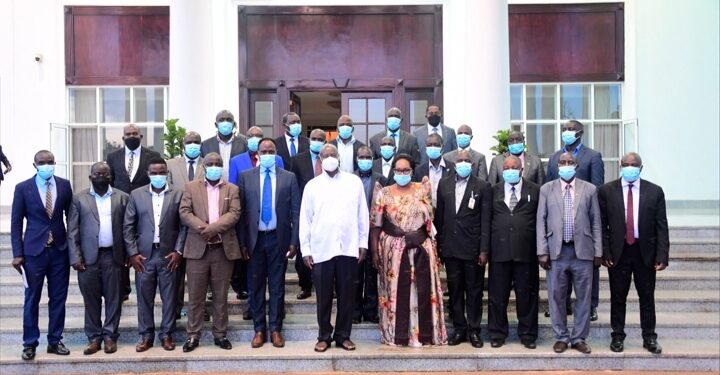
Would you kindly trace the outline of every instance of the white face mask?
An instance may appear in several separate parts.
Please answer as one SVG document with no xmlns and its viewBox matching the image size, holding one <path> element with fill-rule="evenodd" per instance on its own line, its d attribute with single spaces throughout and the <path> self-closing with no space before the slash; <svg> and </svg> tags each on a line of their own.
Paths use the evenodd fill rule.
<svg viewBox="0 0 720 375">
<path fill-rule="evenodd" d="M 339 161 L 337 158 L 333 157 L 328 157 L 322 160 L 322 165 L 323 169 L 327 172 L 333 172 L 337 170 L 339 165 Z"/>
</svg>

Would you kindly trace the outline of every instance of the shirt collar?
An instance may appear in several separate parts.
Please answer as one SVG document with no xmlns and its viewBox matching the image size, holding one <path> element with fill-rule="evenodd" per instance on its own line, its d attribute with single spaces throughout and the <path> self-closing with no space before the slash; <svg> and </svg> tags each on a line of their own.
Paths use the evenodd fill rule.
<svg viewBox="0 0 720 375">
<path fill-rule="evenodd" d="M 382 163 L 384 165 L 388 164 L 391 165 L 392 165 L 392 164 L 394 160 L 394 155 L 393 157 L 386 161 L 385 159 L 381 157 Z"/>
<path fill-rule="evenodd" d="M 468 146 L 464 148 L 460 147 L 458 147 L 458 151 L 463 151 L 467 150 L 468 152 L 472 152 L 471 146 L 468 145 Z"/>
<path fill-rule="evenodd" d="M 437 169 L 430 160 L 429 162 L 428 160 L 429 168 L 432 169 L 436 170 L 440 169 L 444 169 L 446 167 L 443 156 L 442 158 L 441 156 Z"/>
<path fill-rule="evenodd" d="M 632 186 L 639 189 L 640 185 L 640 178 L 638 178 L 638 179 L 631 183 L 634 185 Z M 621 178 L 621 186 L 624 188 L 628 186 L 629 182 L 627 181 L 623 178 Z"/>
<path fill-rule="evenodd" d="M 276 171 L 275 169 L 275 165 L 272 166 L 268 168 L 260 166 L 260 174 L 263 175 L 269 170 L 271 175 L 275 175 Z"/>
<path fill-rule="evenodd" d="M 393 138 L 396 134 L 398 138 L 400 135 L 401 131 L 399 128 L 397 131 L 393 132 L 391 132 L 388 128 L 387 133 L 387 137 L 389 137 Z M 396 146 L 397 148 L 397 145 Z"/>
<path fill-rule="evenodd" d="M 222 178 L 221 178 L 219 182 L 214 186 L 209 183 L 207 179 L 205 179 L 203 180 L 206 186 L 207 187 L 220 188 L 221 186 L 224 182 Z"/>
<path fill-rule="evenodd" d="M 356 140 L 352 134 L 351 137 L 349 141 L 347 143 L 343 142 L 343 140 L 338 137 L 337 139 L 337 143 L 338 147 L 347 147 L 352 146 L 355 142 Z"/>
<path fill-rule="evenodd" d="M 288 140 L 288 143 L 291 139 L 296 140 L 297 140 L 298 137 L 293 137 L 289 134 L 286 132 L 285 131 L 284 135 L 286 139 L 287 142 Z"/>
<path fill-rule="evenodd" d="M 139 155 L 139 152 L 141 148 L 140 146 L 136 149 L 135 150 L 131 150 L 126 146 L 124 146 L 125 151 L 125 155 L 129 156 L 132 153 L 136 154 L 134 155 Z"/>
<path fill-rule="evenodd" d="M 510 191 L 512 187 L 515 187 L 515 191 L 519 194 L 522 189 L 522 177 L 517 184 L 513 185 L 510 184 L 506 182 L 504 183 L 505 185 L 505 189 L 506 191 Z"/>
<path fill-rule="evenodd" d="M 200 156 L 196 157 L 195 159 L 191 159 L 187 157 L 187 155 L 182 156 L 184 157 L 186 164 L 187 164 L 191 161 L 195 164 L 193 165 L 198 165 L 199 163 Z"/>
<path fill-rule="evenodd" d="M 149 184 L 148 187 L 150 193 L 154 195 L 160 196 L 165 194 L 165 193 L 169 191 L 169 184 L 166 183 L 165 188 L 159 193 L 155 193 L 155 192 L 152 187 L 152 184 Z"/>
<path fill-rule="evenodd" d="M 54 176 L 47 180 L 46 180 L 42 178 L 37 174 L 36 173 L 35 179 L 36 185 L 39 187 L 45 187 L 46 184 L 49 180 L 51 186 L 55 184 Z"/>
<path fill-rule="evenodd" d="M 579 143 L 578 145 L 573 152 L 573 155 L 576 156 L 581 150 L 583 146 L 583 143 Z M 564 151 L 562 152 L 567 152 L 567 146 L 564 146 L 562 150 Z M 574 186 L 573 187 L 574 189 Z"/>
<path fill-rule="evenodd" d="M 91 185 L 89 189 L 89 194 L 94 196 L 95 197 L 105 198 L 111 196 L 113 192 L 113 190 L 111 186 L 108 186 L 108 189 L 106 193 L 102 196 L 98 195 L 94 190 L 93 186 Z"/>
<path fill-rule="evenodd" d="M 233 134 L 231 138 L 226 142 L 221 139 L 219 134 L 217 135 L 216 136 L 219 143 L 220 144 L 229 144 L 233 142 L 235 138 L 235 134 Z"/>
<path fill-rule="evenodd" d="M 570 185 L 572 190 L 576 189 L 575 188 L 575 183 L 577 179 L 577 177 L 576 177 L 569 183 L 561 179 L 559 179 L 561 184 L 561 187 L 563 191 L 565 190 L 567 185 Z"/>
<path fill-rule="evenodd" d="M 433 129 L 437 129 L 437 133 L 440 135 L 442 135 L 442 123 L 440 123 L 436 126 L 433 126 L 428 123 L 427 124 L 428 134 L 432 134 L 433 130 Z"/>
</svg>

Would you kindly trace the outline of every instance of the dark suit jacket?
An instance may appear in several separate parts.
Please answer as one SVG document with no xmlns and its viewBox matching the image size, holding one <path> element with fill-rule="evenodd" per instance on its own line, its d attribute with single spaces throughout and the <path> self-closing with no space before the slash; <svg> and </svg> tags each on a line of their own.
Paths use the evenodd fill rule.
<svg viewBox="0 0 720 375">
<path fill-rule="evenodd" d="M 455 130 L 443 124 L 439 124 L 442 134 L 440 134 L 443 140 L 443 144 L 440 153 L 445 154 L 458 148 Z M 418 145 L 418 149 L 422 160 L 427 160 L 426 149 L 426 140 L 428 136 L 428 124 L 423 124 L 425 125 L 416 130 L 413 134 L 416 138 L 416 141 Z"/>
<path fill-rule="evenodd" d="M 357 171 L 358 170 L 357 159 L 357 152 L 360 147 L 365 146 L 365 144 L 356 139 L 353 144 L 353 171 Z M 338 141 L 337 137 L 336 139 L 329 142 L 331 144 L 337 147 L 339 139 Z"/>
<path fill-rule="evenodd" d="M 413 181 L 418 182 L 422 181 L 423 177 L 429 176 L 429 161 L 426 160 L 421 163 L 417 165 L 413 172 Z M 455 167 L 454 163 L 445 161 L 445 166 L 442 171 L 442 178 L 455 174 Z"/>
<path fill-rule="evenodd" d="M 201 156 L 204 157 L 211 152 L 220 153 L 219 142 L 216 135 L 203 141 L 201 145 Z M 240 134 L 236 134 L 234 139 L 232 143 L 231 153 L 230 158 L 247 151 L 247 141 L 246 137 Z M 230 160 L 224 160 L 223 163 L 228 163 Z"/>
<path fill-rule="evenodd" d="M 305 151 L 297 154 L 289 160 L 292 167 L 292 172 L 296 175 L 297 182 L 301 196 L 302 196 L 305 186 L 311 179 L 315 177 L 314 172 L 314 166 L 312 160 L 310 151 Z"/>
<path fill-rule="evenodd" d="M 511 213 L 505 202 L 505 195 L 504 182 L 493 185 L 492 216 L 490 256 L 490 262 L 503 262 L 512 261 L 528 263 L 537 263 L 536 238 L 536 219 L 540 190 L 540 186 L 528 180 L 523 177 L 521 191 L 515 193 L 519 201 Z"/>
<path fill-rule="evenodd" d="M 373 174 L 379 175 L 378 181 L 381 185 L 383 187 L 395 184 L 394 177 L 394 172 L 392 168 L 390 170 L 387 178 L 384 177 L 382 171 L 382 157 L 373 160 L 372 170 Z"/>
<path fill-rule="evenodd" d="M 578 168 L 576 172 L 576 177 L 581 180 L 589 182 L 599 188 L 604 182 L 604 162 L 603 164 L 601 153 L 583 145 L 578 153 L 577 157 Z M 555 152 L 550 158 L 548 162 L 547 177 L 546 181 L 551 181 L 559 178 L 557 164 L 560 156 L 565 152 L 562 149 Z"/>
<path fill-rule="evenodd" d="M 284 165 L 287 170 L 292 170 L 292 165 L 290 151 L 288 148 L 284 133 L 282 136 L 275 138 L 276 143 L 277 147 L 277 153 L 283 160 Z M 303 152 L 309 152 L 309 144 L 310 142 L 308 138 L 302 135 L 297 137 L 297 142 L 296 146 L 297 148 L 297 152 L 295 156 Z"/>
<path fill-rule="evenodd" d="M 642 179 L 640 183 L 640 191 L 637 220 L 639 236 L 638 243 L 643 261 L 647 267 L 653 267 L 655 263 L 669 264 L 669 234 L 664 193 L 661 187 L 647 180 Z M 599 189 L 598 196 L 602 220 L 603 242 L 603 258 L 613 260 L 616 264 L 621 258 L 625 243 L 625 229 L 626 225 L 624 197 L 620 178 L 604 185 Z"/>
<path fill-rule="evenodd" d="M 95 197 L 90 194 L 90 189 L 84 189 L 73 196 L 68 219 L 68 241 L 70 264 L 75 264 L 82 262 L 87 265 L 95 264 L 98 259 L 98 237 L 100 225 L 99 214 Z M 125 250 L 125 243 L 123 239 L 123 222 L 126 208 L 129 198 L 128 194 L 114 188 L 111 197 L 111 205 L 113 244 L 113 260 L 117 266 L 124 266 L 126 257 Z"/>
<path fill-rule="evenodd" d="M 371 170 L 370 173 L 370 195 L 368 203 L 368 209 L 370 209 L 372 205 L 373 196 L 375 185 L 378 182 L 381 186 L 385 186 L 386 180 L 381 173 L 377 173 Z M 360 171 L 357 170 L 353 173 L 357 176 L 362 179 L 360 175 Z"/>
<path fill-rule="evenodd" d="M 522 172 L 522 177 L 540 186 L 544 185 L 545 179 L 545 172 L 539 157 L 531 154 L 525 153 L 525 161 Z M 488 181 L 493 185 L 497 183 L 504 182 L 503 175 L 503 164 L 505 160 L 510 155 L 509 151 L 505 153 L 495 156 L 491 162 L 488 177 Z"/>
<path fill-rule="evenodd" d="M 434 222 L 437 232 L 437 241 L 440 254 L 442 258 L 454 258 L 466 260 L 476 260 L 480 254 L 489 252 L 490 238 L 491 203 L 492 193 L 490 184 L 471 174 L 468 179 L 466 188 L 459 211 L 455 213 L 455 196 L 456 178 L 454 174 L 440 180 L 437 192 L 437 204 Z M 474 201 L 474 206 L 470 208 L 471 197 Z"/>
<path fill-rule="evenodd" d="M 276 178 L 275 191 L 273 191 L 275 202 L 275 212 L 277 224 L 276 230 L 279 248 L 284 254 L 291 244 L 299 248 L 299 229 L 300 193 L 294 173 L 275 167 Z M 238 185 L 243 202 L 244 211 L 241 218 L 237 225 L 238 238 L 240 247 L 246 247 L 251 256 L 256 245 L 258 234 L 258 228 L 261 212 L 261 204 L 260 167 L 255 167 L 240 174 Z"/>
<path fill-rule="evenodd" d="M 6 163 L 10 163 L 9 162 L 6 156 L 3 152 L 2 150 L 2 146 L 0 146 L 0 181 L 3 181 L 4 179 L 3 167 Z"/>
<path fill-rule="evenodd" d="M 396 145 L 396 154 L 404 153 L 410 155 L 416 164 L 420 162 L 421 158 L 416 137 L 408 132 L 403 130 L 398 130 L 400 133 L 399 145 Z M 387 131 L 383 129 L 383 131 L 374 135 L 370 138 L 369 143 L 374 155 L 374 159 L 381 158 L 380 147 L 382 139 L 387 136 Z"/>
<path fill-rule="evenodd" d="M 229 172 L 228 181 L 232 183 L 237 185 L 239 179 L 239 175 L 243 172 L 250 169 L 254 168 L 251 160 L 249 152 L 244 152 L 240 154 L 231 158 L 229 168 Z M 283 161 L 281 157 L 276 155 L 275 160 L 275 165 L 281 169 L 284 169 L 284 165 Z"/>
<path fill-rule="evenodd" d="M 67 234 L 64 220 L 68 215 L 72 200 L 72 191 L 69 181 L 59 177 L 54 176 L 57 192 L 56 200 L 53 210 L 52 218 L 48 218 L 45 208 L 45 203 L 40 197 L 34 176 L 16 185 L 13 200 L 11 214 L 11 242 L 14 257 L 37 256 L 43 252 L 49 235 L 49 231 L 52 231 L 54 242 L 59 250 L 64 251 L 67 247 Z M 23 233 L 23 224 L 25 220 L 25 230 Z"/>
<path fill-rule="evenodd" d="M 145 257 L 150 259 L 153 249 L 155 229 L 155 220 L 152 197 L 149 184 L 132 192 L 126 210 L 123 223 L 124 240 L 126 245 L 126 256 L 130 257 L 140 253 Z M 159 250 L 163 257 L 173 251 L 183 252 L 187 233 L 187 229 L 180 219 L 179 208 L 183 191 L 168 185 L 168 189 L 165 193 L 161 210 L 159 229 Z"/>
<path fill-rule="evenodd" d="M 123 145 L 123 147 L 107 155 L 107 163 L 110 167 L 112 171 L 111 186 L 115 189 L 119 190 L 128 194 L 133 190 L 141 186 L 149 184 L 150 182 L 147 172 L 149 161 L 154 158 L 159 158 L 160 154 L 145 147 L 141 147 L 139 162 L 137 171 L 133 180 L 130 181 L 125 164 L 125 155 L 126 149 Z"/>
</svg>

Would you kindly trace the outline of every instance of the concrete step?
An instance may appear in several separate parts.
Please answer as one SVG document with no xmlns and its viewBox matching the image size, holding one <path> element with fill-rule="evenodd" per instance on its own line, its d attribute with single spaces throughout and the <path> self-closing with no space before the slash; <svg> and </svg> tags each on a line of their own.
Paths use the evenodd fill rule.
<svg viewBox="0 0 720 375">
<path fill-rule="evenodd" d="M 675 238 L 708 238 L 720 239 L 720 227 L 716 225 L 701 225 L 697 226 L 669 226 L 669 233 L 671 240 Z"/>
<path fill-rule="evenodd" d="M 500 348 L 490 348 L 488 344 L 482 349 L 476 349 L 467 344 L 450 347 L 397 348 L 379 344 L 376 340 L 356 340 L 357 350 L 348 352 L 333 347 L 324 353 L 314 353 L 315 340 L 288 341 L 282 350 L 268 345 L 258 349 L 251 349 L 249 344 L 236 342 L 232 350 L 226 351 L 213 346 L 211 341 L 203 340 L 200 347 L 190 353 L 183 353 L 180 347 L 168 353 L 157 346 L 141 355 L 135 352 L 134 345 L 120 345 L 116 353 L 109 355 L 100 352 L 87 357 L 82 354 L 83 345 L 70 345 L 70 356 L 56 356 L 39 350 L 35 361 L 21 361 L 19 345 L 0 345 L 0 364 L 5 374 L 62 373 L 87 374 L 109 373 L 226 372 L 305 372 L 309 373 L 347 371 L 387 372 L 414 371 L 444 371 L 558 370 L 565 371 L 573 369 L 583 370 L 686 371 L 720 371 L 720 346 L 717 340 L 662 340 L 663 355 L 654 355 L 644 350 L 640 338 L 627 338 L 624 353 L 614 353 L 609 350 L 609 338 L 589 342 L 593 350 L 592 354 L 585 355 L 573 350 L 557 355 L 552 350 L 553 339 L 538 341 L 538 348 L 534 350 L 525 349 L 518 342 L 511 342 Z"/>
</svg>

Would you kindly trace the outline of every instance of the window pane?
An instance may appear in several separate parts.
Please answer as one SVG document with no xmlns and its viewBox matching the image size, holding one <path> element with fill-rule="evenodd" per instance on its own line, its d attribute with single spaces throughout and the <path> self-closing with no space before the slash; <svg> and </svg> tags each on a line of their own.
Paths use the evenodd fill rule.
<svg viewBox="0 0 720 375">
<path fill-rule="evenodd" d="M 605 178 L 604 182 L 609 182 L 618 179 L 620 174 L 620 169 L 618 161 L 609 161 L 605 160 L 604 162 Z"/>
<path fill-rule="evenodd" d="M 97 104 L 96 99 L 96 88 L 72 88 L 68 90 L 69 100 L 69 123 L 93 123 L 97 122 L 96 115 Z"/>
<path fill-rule="evenodd" d="M 367 123 L 366 108 L 366 99 L 348 99 L 349 113 L 350 118 L 352 119 L 354 123 Z"/>
<path fill-rule="evenodd" d="M 73 162 L 96 162 L 97 160 L 98 149 L 97 140 L 97 128 L 72 128 L 71 133 L 71 145 Z"/>
<path fill-rule="evenodd" d="M 106 160 L 108 154 L 121 148 L 125 146 L 122 139 L 123 133 L 123 127 L 101 127 L 100 130 L 101 139 L 103 143 L 102 148 L 102 160 Z M 140 144 L 145 144 L 145 136 Z M 145 132 L 141 130 L 143 134 Z"/>
<path fill-rule="evenodd" d="M 591 85 L 561 85 L 561 119 L 584 119 L 589 118 L 590 86 Z"/>
<path fill-rule="evenodd" d="M 621 109 L 620 86 L 621 85 L 613 84 L 604 85 L 600 84 L 601 85 L 595 85 L 594 108 L 595 112 L 594 115 L 596 119 L 620 119 L 622 116 Z"/>
<path fill-rule="evenodd" d="M 514 131 L 522 131 L 522 125 L 520 124 L 511 124 L 510 128 Z"/>
<path fill-rule="evenodd" d="M 153 127 L 149 128 L 144 137 L 144 139 L 148 148 L 161 154 L 161 156 L 164 155 L 164 142 L 163 138 L 164 132 L 164 127 Z"/>
<path fill-rule="evenodd" d="M 101 110 L 102 116 L 102 122 L 115 122 L 122 123 L 130 121 L 130 88 L 101 88 L 102 106 Z"/>
<path fill-rule="evenodd" d="M 368 144 L 368 126 L 366 125 L 361 125 L 355 124 L 354 127 L 353 135 L 355 139 L 365 144 Z"/>
<path fill-rule="evenodd" d="M 135 112 L 135 122 L 164 122 L 164 97 L 163 88 L 149 87 L 141 87 L 139 88 L 134 88 Z"/>
<path fill-rule="evenodd" d="M 273 101 L 255 101 L 254 105 L 255 117 L 255 122 L 254 126 L 273 126 Z"/>
<path fill-rule="evenodd" d="M 637 122 L 633 121 L 634 122 L 626 123 L 624 125 L 624 147 L 623 154 L 630 152 L 637 152 Z"/>
<path fill-rule="evenodd" d="M 619 137 L 620 125 L 619 123 L 605 124 L 601 124 L 595 123 L 593 130 L 593 139 L 594 149 L 600 152 L 605 157 L 620 157 L 620 148 Z"/>
<path fill-rule="evenodd" d="M 428 100 L 410 100 L 410 125 L 425 125 L 426 123 L 425 113 L 428 106 Z"/>
<path fill-rule="evenodd" d="M 385 99 L 368 99 L 368 123 L 385 123 Z"/>
<path fill-rule="evenodd" d="M 523 116 L 522 111 L 522 86 L 510 86 L 511 110 L 511 120 L 522 120 Z"/>
<path fill-rule="evenodd" d="M 527 119 L 556 119 L 555 108 L 556 86 L 552 85 L 528 85 L 526 88 L 526 101 Z"/>
<path fill-rule="evenodd" d="M 90 174 L 91 165 L 73 165 L 72 169 L 73 173 L 73 178 L 72 185 L 73 192 L 78 192 L 84 189 L 89 188 L 90 184 L 88 177 Z"/>
<path fill-rule="evenodd" d="M 270 137 L 274 138 L 273 129 L 273 127 L 271 126 L 262 126 L 260 127 L 263 132 L 263 136 L 266 137 Z"/>
<path fill-rule="evenodd" d="M 556 149 L 555 140 L 556 142 L 555 125 L 549 124 L 545 125 L 537 124 L 527 124 L 526 141 L 529 153 L 537 155 L 542 158 L 548 158 Z"/>
<path fill-rule="evenodd" d="M 369 138 L 373 135 L 380 133 L 386 134 L 386 126 L 387 125 L 383 124 L 381 125 L 368 125 L 367 128 L 367 135 L 368 133 L 367 139 L 363 140 L 359 138 L 363 143 L 368 144 L 369 144 Z M 355 132 L 356 132 L 357 135 L 357 129 Z"/>
</svg>

